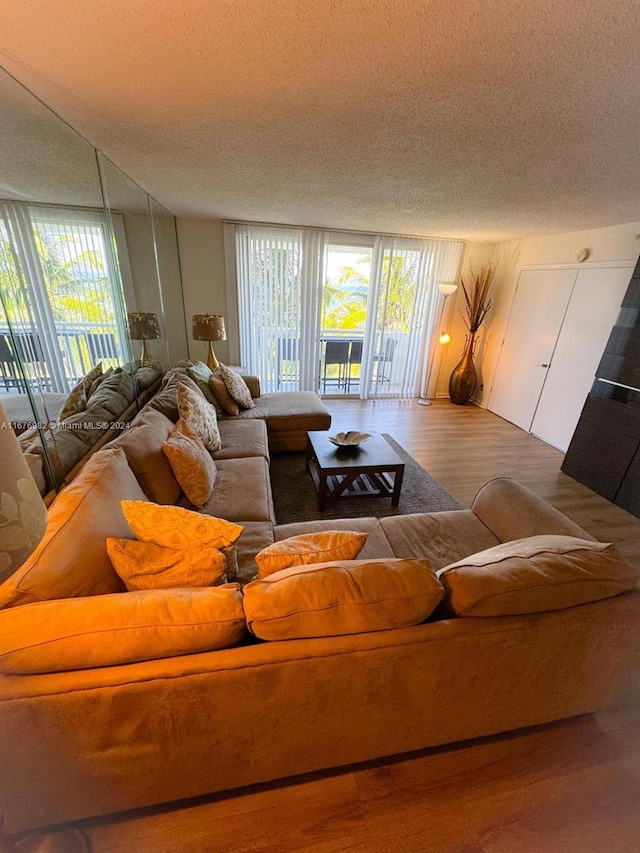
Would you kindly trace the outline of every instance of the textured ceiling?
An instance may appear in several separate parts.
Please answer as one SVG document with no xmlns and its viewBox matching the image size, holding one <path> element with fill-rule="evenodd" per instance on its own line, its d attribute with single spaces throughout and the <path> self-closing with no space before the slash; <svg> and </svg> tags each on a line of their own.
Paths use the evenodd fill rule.
<svg viewBox="0 0 640 853">
<path fill-rule="evenodd" d="M 573 230 L 640 220 L 640 181 L 638 84 L 640 77 L 640 2 L 634 0 L 232 0 L 4 0 L 0 52 L 5 67 L 176 214 L 217 217 L 492 240 L 512 236 Z"/>
</svg>

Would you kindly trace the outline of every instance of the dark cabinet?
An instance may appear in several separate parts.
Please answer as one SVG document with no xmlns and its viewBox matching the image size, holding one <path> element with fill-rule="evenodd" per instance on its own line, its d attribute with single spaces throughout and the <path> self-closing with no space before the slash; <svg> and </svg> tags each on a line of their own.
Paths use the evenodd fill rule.
<svg viewBox="0 0 640 853">
<path fill-rule="evenodd" d="M 612 501 L 640 517 L 640 264 L 639 260 L 624 298 L 618 318 L 609 338 L 596 373 L 596 379 L 585 404 L 562 466 L 565 473 Z"/>
</svg>

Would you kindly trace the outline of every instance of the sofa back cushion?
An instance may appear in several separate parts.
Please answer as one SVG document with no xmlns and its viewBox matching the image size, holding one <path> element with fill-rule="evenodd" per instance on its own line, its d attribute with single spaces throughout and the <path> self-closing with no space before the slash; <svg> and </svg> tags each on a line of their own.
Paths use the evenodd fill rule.
<svg viewBox="0 0 640 853">
<path fill-rule="evenodd" d="M 444 592 L 428 561 L 423 559 L 383 559 L 331 562 L 292 567 L 251 582 L 245 586 L 243 603 L 248 627 L 255 636 L 265 640 L 280 640 L 332 636 L 408 627 L 424 621 L 442 599 Z"/>
<path fill-rule="evenodd" d="M 626 561 L 613 545 L 561 535 L 542 535 L 512 541 L 485 550 L 445 567 L 437 573 L 446 593 L 442 608 L 448 615 L 486 617 L 544 612 L 566 608 L 614 596 L 634 588 L 640 579 L 639 571 Z"/>
<path fill-rule="evenodd" d="M 18 608 L 3 615 L 3 629 L 0 639 L 0 671 L 21 674 L 54 672 L 117 665 L 226 648 L 238 643 L 246 632 L 240 592 L 237 584 L 226 584 L 215 588 L 195 589 L 157 590 L 37 603 Z"/>
<path fill-rule="evenodd" d="M 104 380 L 87 400 L 86 408 L 89 412 L 100 409 L 108 411 L 113 418 L 117 418 L 120 414 L 126 410 L 135 397 L 134 381 L 130 374 L 117 368 L 111 375 Z"/>
<path fill-rule="evenodd" d="M 128 463 L 147 498 L 157 504 L 177 504 L 182 496 L 182 489 L 175 476 L 162 447 L 174 428 L 173 422 L 159 411 L 146 406 L 139 418 L 133 426 L 116 439 L 113 445 L 122 448 L 127 458 Z"/>
<path fill-rule="evenodd" d="M 184 369 L 173 369 L 167 372 L 163 378 L 161 387 L 151 399 L 149 406 L 161 412 L 175 424 L 179 419 L 177 389 L 179 384 L 183 384 L 196 393 L 202 393 L 195 382 L 186 375 L 186 368 Z"/>
<path fill-rule="evenodd" d="M 37 601 L 104 594 L 124 590 L 124 586 L 114 570 L 106 550 L 106 537 L 133 538 L 120 507 L 120 499 L 144 500 L 145 496 L 128 464 L 123 450 L 119 448 L 107 448 L 95 454 L 72 483 L 62 491 L 51 506 L 45 536 L 25 564 L 10 578 L 0 586 L 0 607 L 9 607 Z"/>
</svg>

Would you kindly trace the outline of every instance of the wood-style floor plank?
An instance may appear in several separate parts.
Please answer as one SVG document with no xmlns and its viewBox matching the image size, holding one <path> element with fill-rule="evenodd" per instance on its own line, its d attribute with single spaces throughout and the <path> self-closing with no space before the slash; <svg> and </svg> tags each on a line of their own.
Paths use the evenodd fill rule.
<svg viewBox="0 0 640 853">
<path fill-rule="evenodd" d="M 344 853 L 636 853 L 640 848 L 640 683 L 618 700 L 613 708 L 595 714 L 532 729 L 290 781 L 141 812 L 116 821 L 108 818 L 85 823 L 93 853 Z M 477 490 L 492 477 L 512 476 L 539 494 L 601 540 L 614 541 L 626 555 L 637 561 L 640 554 L 640 521 L 561 473 L 561 453 L 499 418 L 473 406 L 458 407 L 443 401 L 424 408 L 414 403 L 331 401 L 334 430 L 356 429 L 391 433 L 462 505 L 469 506 Z M 47 846 L 41 850 L 71 853 L 80 848 Z M 429 726 L 429 720 L 416 720 L 416 725 Z"/>
</svg>

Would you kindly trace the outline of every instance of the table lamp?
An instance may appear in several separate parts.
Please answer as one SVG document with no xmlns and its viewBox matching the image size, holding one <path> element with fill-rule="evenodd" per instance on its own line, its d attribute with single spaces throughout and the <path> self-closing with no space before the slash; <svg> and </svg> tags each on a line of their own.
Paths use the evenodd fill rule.
<svg viewBox="0 0 640 853">
<path fill-rule="evenodd" d="M 192 336 L 194 340 L 208 342 L 208 352 L 206 360 L 207 366 L 213 371 L 219 367 L 219 362 L 213 350 L 213 341 L 223 341 L 227 339 L 225 328 L 224 319 L 223 315 L 213 314 L 198 314 L 193 316 Z"/>
<path fill-rule="evenodd" d="M 0 458 L 2 462 L 0 469 L 0 582 L 10 577 L 29 557 L 43 537 L 47 524 L 47 511 L 36 484 L 30 472 L 9 419 L 0 402 Z"/>
<path fill-rule="evenodd" d="M 138 340 L 143 342 L 141 357 L 141 363 L 144 364 L 150 360 L 150 356 L 147 345 L 147 341 L 161 338 L 156 314 L 148 312 L 128 312 L 129 333 L 132 340 Z"/>
</svg>

